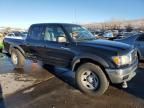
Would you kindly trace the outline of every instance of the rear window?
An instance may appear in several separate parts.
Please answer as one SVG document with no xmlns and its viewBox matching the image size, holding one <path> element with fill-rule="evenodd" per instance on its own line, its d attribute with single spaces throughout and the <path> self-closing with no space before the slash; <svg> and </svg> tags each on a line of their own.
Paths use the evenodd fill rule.
<svg viewBox="0 0 144 108">
<path fill-rule="evenodd" d="M 21 36 L 22 35 L 21 32 L 14 32 L 15 36 Z"/>
<path fill-rule="evenodd" d="M 43 34 L 42 36 L 43 31 L 43 27 L 41 26 L 34 26 L 30 28 L 29 37 L 29 39 L 36 40 L 42 40 L 43 38 Z"/>
</svg>

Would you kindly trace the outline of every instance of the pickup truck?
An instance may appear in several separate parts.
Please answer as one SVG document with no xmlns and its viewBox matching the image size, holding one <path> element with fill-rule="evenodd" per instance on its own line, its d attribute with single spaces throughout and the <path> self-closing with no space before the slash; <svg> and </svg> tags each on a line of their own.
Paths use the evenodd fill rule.
<svg viewBox="0 0 144 108">
<path fill-rule="evenodd" d="M 25 63 L 25 59 L 29 59 L 34 61 L 38 60 L 49 66 L 53 66 L 63 67 L 68 69 L 75 73 L 75 79 L 77 87 L 83 92 L 89 95 L 94 96 L 98 96 L 104 94 L 108 88 L 110 84 L 122 84 L 122 87 L 127 87 L 127 81 L 130 81 L 136 74 L 135 69 L 136 71 L 138 63 L 137 54 L 137 50 L 133 47 L 129 45 L 123 43 L 105 40 L 96 39 L 94 35 L 93 35 L 85 28 L 79 25 L 74 24 L 54 23 L 43 23 L 41 24 L 33 24 L 29 29 L 28 34 L 25 40 L 21 40 L 15 39 L 5 38 L 4 41 L 5 50 L 11 55 L 12 62 L 16 68 L 23 68 Z"/>
<path fill-rule="evenodd" d="M 20 32 L 11 32 L 13 33 L 9 33 L 4 37 L 6 38 L 19 39 L 25 39 L 26 36 L 22 33 Z"/>
</svg>

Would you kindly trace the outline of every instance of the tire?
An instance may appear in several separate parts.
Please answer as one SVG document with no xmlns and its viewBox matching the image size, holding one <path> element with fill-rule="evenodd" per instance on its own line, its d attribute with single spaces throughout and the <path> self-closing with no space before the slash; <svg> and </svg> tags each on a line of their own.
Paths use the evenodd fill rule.
<svg viewBox="0 0 144 108">
<path fill-rule="evenodd" d="M 98 96 L 103 95 L 108 88 L 109 86 L 109 82 L 106 77 L 106 76 L 100 67 L 94 64 L 90 63 L 86 63 L 82 65 L 81 65 L 76 72 L 76 82 L 79 89 L 83 92 L 90 96 Z"/>
<path fill-rule="evenodd" d="M 19 50 L 15 49 L 13 49 L 11 53 L 11 60 L 15 68 L 20 69 L 18 68 L 23 68 L 25 63 L 25 58 Z"/>
</svg>

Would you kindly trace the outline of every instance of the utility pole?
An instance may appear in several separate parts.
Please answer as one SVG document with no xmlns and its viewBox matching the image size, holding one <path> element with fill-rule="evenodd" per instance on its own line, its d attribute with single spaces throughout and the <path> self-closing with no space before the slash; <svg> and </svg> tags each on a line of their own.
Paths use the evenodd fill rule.
<svg viewBox="0 0 144 108">
<path fill-rule="evenodd" d="M 77 17 L 76 8 L 74 8 L 74 23 L 77 24 Z"/>
</svg>

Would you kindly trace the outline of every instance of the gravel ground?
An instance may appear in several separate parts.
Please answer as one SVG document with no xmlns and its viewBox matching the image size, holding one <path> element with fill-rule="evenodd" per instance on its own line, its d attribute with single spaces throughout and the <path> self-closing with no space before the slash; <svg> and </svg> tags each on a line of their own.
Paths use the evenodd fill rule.
<svg viewBox="0 0 144 108">
<path fill-rule="evenodd" d="M 84 94 L 80 93 L 75 87 L 74 77 L 74 73 L 68 71 L 64 69 L 62 69 L 56 68 L 55 70 L 51 69 L 48 69 L 47 67 L 34 63 L 29 62 L 31 61 L 27 61 L 25 68 L 20 70 L 14 69 L 8 57 L 5 56 L 0 58 L 0 89 L 1 95 L 0 104 L 0 108 L 81 108 L 79 107 L 88 108 L 144 108 L 144 88 L 143 84 L 144 80 L 144 63 L 141 63 L 138 70 L 137 69 L 137 74 L 135 78 L 130 82 L 129 83 L 129 88 L 125 89 L 123 89 L 117 86 L 110 86 L 108 90 L 103 96 L 97 97 L 89 97 Z"/>
</svg>

